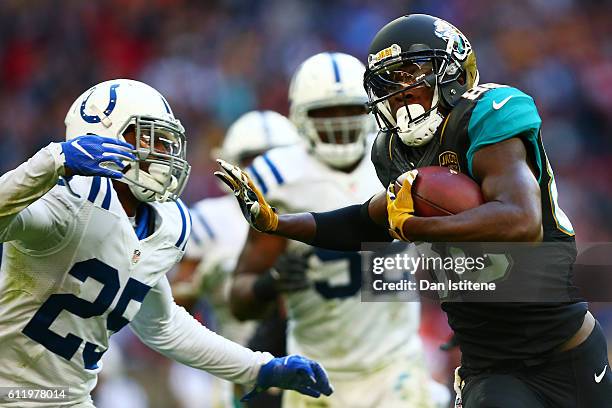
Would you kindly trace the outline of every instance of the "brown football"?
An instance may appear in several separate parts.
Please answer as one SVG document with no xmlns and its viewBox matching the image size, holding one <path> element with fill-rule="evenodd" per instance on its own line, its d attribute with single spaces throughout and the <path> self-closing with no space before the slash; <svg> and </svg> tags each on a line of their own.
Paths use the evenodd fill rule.
<svg viewBox="0 0 612 408">
<path fill-rule="evenodd" d="M 469 177 L 446 167 L 434 166 L 418 168 L 418 174 L 412 186 L 412 193 L 415 210 L 415 215 L 425 217 L 453 215 L 478 206 L 485 202 L 479 185 Z M 406 174 L 405 172 L 395 181 L 395 192 L 399 191 Z"/>
</svg>

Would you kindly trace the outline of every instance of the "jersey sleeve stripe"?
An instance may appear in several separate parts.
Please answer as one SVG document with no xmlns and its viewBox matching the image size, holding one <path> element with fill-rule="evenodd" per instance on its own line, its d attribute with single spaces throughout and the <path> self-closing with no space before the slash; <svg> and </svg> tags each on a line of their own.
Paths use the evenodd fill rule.
<svg viewBox="0 0 612 408">
<path fill-rule="evenodd" d="M 192 211 L 196 218 L 196 222 L 197 220 L 202 226 L 209 237 L 209 238 L 214 240 L 215 239 L 215 235 L 210 225 L 204 216 L 201 211 L 200 212 L 197 208 L 193 208 Z"/>
<path fill-rule="evenodd" d="M 87 200 L 93 203 L 94 203 L 100 190 L 101 180 L 100 176 L 95 176 L 93 179 L 90 190 Z"/>
<path fill-rule="evenodd" d="M 192 239 L 198 247 L 199 246 L 200 246 L 202 242 L 202 238 L 199 235 L 199 234 L 196 229 L 192 228 L 190 239 Z"/>
<path fill-rule="evenodd" d="M 110 209 L 111 198 L 112 188 L 111 183 L 109 178 L 106 178 L 107 186 L 104 198 L 102 204 L 102 208 L 108 210 Z"/>
<path fill-rule="evenodd" d="M 247 168 L 247 169 L 254 177 L 256 182 L 259 186 L 261 188 L 262 194 L 266 195 L 265 194 L 269 191 L 263 179 L 259 173 L 257 171 L 253 165 L 252 165 Z"/>
<path fill-rule="evenodd" d="M 175 247 L 180 248 L 183 243 L 183 241 L 185 238 L 187 231 L 187 220 L 185 212 L 186 210 L 184 209 L 180 200 L 176 200 L 176 204 L 179 210 L 181 218 L 181 233 L 176 243 L 175 242 Z"/>
<path fill-rule="evenodd" d="M 188 229 L 187 230 L 186 237 L 182 246 L 180 249 L 185 252 L 185 249 L 189 240 L 190 235 L 191 237 L 192 227 L 192 218 L 189 209 L 188 209 L 181 200 L 181 205 L 183 205 L 185 210 L 188 221 L 187 225 Z M 177 200 L 180 201 L 180 200 L 181 199 Z"/>
<path fill-rule="evenodd" d="M 263 159 L 270 169 L 276 181 L 279 185 L 284 183 L 284 180 L 277 168 L 272 162 L 268 156 L 267 152 L 266 154 L 263 155 Z"/>
</svg>

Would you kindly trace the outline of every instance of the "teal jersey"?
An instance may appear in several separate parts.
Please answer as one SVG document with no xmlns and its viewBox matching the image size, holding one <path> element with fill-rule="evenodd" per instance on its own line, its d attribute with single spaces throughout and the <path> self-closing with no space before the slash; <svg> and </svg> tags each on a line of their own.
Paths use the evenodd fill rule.
<svg viewBox="0 0 612 408">
<path fill-rule="evenodd" d="M 444 166 L 466 174 L 479 183 L 473 172 L 474 155 L 484 147 L 516 137 L 524 142 L 530 163 L 541 190 L 542 221 L 544 241 L 564 243 L 558 254 L 560 264 L 571 265 L 575 259 L 574 231 L 569 219 L 558 205 L 554 175 L 543 146 L 541 135 L 542 122 L 534 102 L 530 96 L 513 87 L 494 84 L 485 84 L 473 88 L 465 93 L 438 129 L 431 142 L 422 147 L 412 148 L 403 144 L 397 134 L 380 132 L 372 150 L 372 159 L 380 181 L 386 187 L 400 175 L 411 169 L 428 166 Z M 463 354 L 463 365 L 478 369 L 494 366 L 509 360 L 537 364 L 576 332 L 581 324 L 587 309 L 585 302 L 551 303 L 475 303 L 443 302 L 442 306 L 448 315 L 449 323 L 457 335 Z M 571 266 L 558 271 L 557 277 L 571 287 Z M 497 279 L 503 281 L 508 277 L 502 276 Z"/>
</svg>

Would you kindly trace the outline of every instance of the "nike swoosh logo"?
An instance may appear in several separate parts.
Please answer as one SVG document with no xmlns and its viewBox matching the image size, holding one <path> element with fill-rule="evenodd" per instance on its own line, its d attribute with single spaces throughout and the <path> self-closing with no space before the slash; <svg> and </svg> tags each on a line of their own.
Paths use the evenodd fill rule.
<svg viewBox="0 0 612 408">
<path fill-rule="evenodd" d="M 91 159 L 94 160 L 94 157 L 81 146 L 78 142 L 78 140 L 76 140 L 71 143 L 71 145 L 72 145 L 77 149 L 87 156 Z"/>
<path fill-rule="evenodd" d="M 594 379 L 596 383 L 600 383 L 604 376 L 606 372 L 608 366 L 606 365 L 603 370 L 599 375 L 595 374 L 594 375 Z"/>
<path fill-rule="evenodd" d="M 512 95 L 504 99 L 500 102 L 493 101 L 493 109 L 498 110 L 504 106 L 512 97 Z"/>
</svg>

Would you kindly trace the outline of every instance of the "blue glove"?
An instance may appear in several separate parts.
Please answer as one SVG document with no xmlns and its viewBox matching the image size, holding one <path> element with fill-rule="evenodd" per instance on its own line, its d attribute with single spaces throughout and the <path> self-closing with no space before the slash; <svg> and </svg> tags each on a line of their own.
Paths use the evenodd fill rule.
<svg viewBox="0 0 612 408">
<path fill-rule="evenodd" d="M 125 166 L 121 160 L 126 160 L 137 161 L 136 157 L 130 152 L 135 149 L 132 145 L 116 139 L 94 135 L 84 135 L 68 141 L 61 143 L 62 149 L 65 159 L 64 167 L 67 171 L 67 175 L 99 176 L 119 179 L 124 175 L 120 172 Z"/>
<path fill-rule="evenodd" d="M 312 397 L 317 398 L 322 394 L 328 396 L 332 394 L 333 389 L 329 383 L 326 372 L 318 363 L 301 356 L 295 355 L 292 355 L 280 358 L 275 358 L 266 364 L 262 366 L 259 372 L 255 388 L 241 399 L 242 403 L 270 387 L 276 387 L 284 389 L 293 390 Z"/>
</svg>

